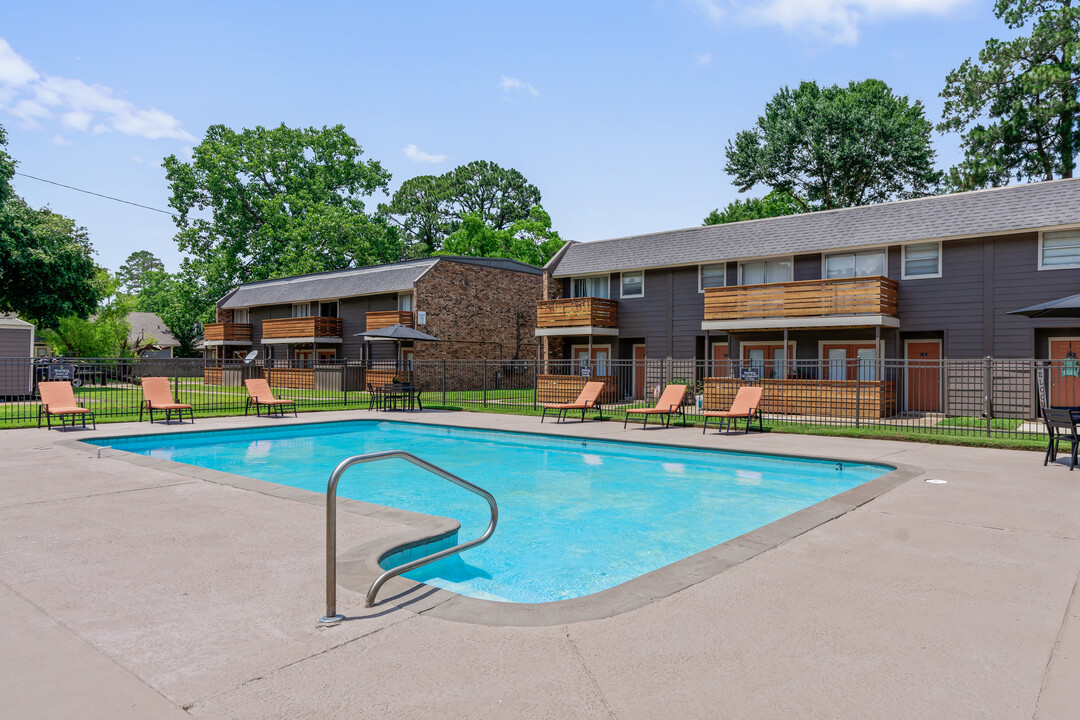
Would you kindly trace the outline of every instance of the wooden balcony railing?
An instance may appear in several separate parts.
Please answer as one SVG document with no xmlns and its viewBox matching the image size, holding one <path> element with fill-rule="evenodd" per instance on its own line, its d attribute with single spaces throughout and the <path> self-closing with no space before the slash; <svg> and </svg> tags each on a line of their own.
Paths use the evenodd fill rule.
<svg viewBox="0 0 1080 720">
<path fill-rule="evenodd" d="M 250 342 L 252 339 L 252 325 L 248 323 L 237 323 L 227 322 L 225 323 L 212 323 L 204 325 L 204 340 L 209 341 L 245 341 Z"/>
<path fill-rule="evenodd" d="M 262 321 L 262 338 L 267 339 L 294 338 L 342 337 L 342 322 L 340 318 L 320 317 L 308 317 L 275 319 Z"/>
<path fill-rule="evenodd" d="M 377 311 L 375 312 L 367 312 L 365 316 L 365 331 L 370 331 L 387 327 L 398 324 L 411 328 L 415 328 L 414 315 L 412 311 Z"/>
<path fill-rule="evenodd" d="M 765 318 L 806 317 L 871 314 L 897 316 L 897 281 L 881 276 L 869 277 L 817 280 L 707 288 L 705 292 L 704 321 L 717 321 Z"/>
<path fill-rule="evenodd" d="M 545 328 L 578 327 L 589 326 L 613 328 L 617 327 L 617 301 L 603 298 L 588 297 L 584 298 L 560 299 L 537 301 L 537 328 Z"/>
</svg>

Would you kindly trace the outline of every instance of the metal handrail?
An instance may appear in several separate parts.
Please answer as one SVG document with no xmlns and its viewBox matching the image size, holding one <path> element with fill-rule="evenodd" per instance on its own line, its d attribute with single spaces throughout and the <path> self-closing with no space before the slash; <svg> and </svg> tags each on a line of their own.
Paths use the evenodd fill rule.
<svg viewBox="0 0 1080 720">
<path fill-rule="evenodd" d="M 350 457 L 340 463 L 331 474 L 327 488 L 326 508 L 327 512 L 326 531 L 327 548 L 326 559 L 326 614 L 318 622 L 327 624 L 339 622 L 345 618 L 336 613 L 336 515 L 337 485 L 344 471 L 353 465 L 389 459 L 402 459 L 443 478 L 482 497 L 487 501 L 490 511 L 490 521 L 486 530 L 480 537 L 389 569 L 378 576 L 369 588 L 365 597 L 365 607 L 372 607 L 377 593 L 384 583 L 391 578 L 426 564 L 481 544 L 490 538 L 494 531 L 498 521 L 498 508 L 494 497 L 487 491 L 440 468 L 406 451 L 392 450 L 371 453 Z"/>
</svg>

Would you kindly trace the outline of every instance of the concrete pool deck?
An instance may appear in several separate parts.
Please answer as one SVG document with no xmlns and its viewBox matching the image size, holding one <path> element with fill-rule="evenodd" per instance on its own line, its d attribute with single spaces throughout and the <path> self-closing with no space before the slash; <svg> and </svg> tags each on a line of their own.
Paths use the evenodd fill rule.
<svg viewBox="0 0 1080 720">
<path fill-rule="evenodd" d="M 1072 717 L 1080 703 L 1080 597 L 1080 474 L 1060 464 L 1044 469 L 1037 453 L 779 434 L 701 435 L 700 429 L 624 430 L 616 423 L 549 425 L 531 417 L 429 412 L 400 419 L 463 426 L 846 458 L 919 466 L 926 473 L 804 534 L 673 594 L 604 619 L 541 627 L 495 627 L 435 618 L 433 591 L 385 589 L 377 606 L 365 611 L 361 594 L 339 587 L 337 604 L 348 620 L 333 628 L 315 625 L 323 609 L 323 510 L 317 505 L 232 486 L 124 460 L 64 440 L 177 429 L 120 423 L 89 431 L 8 430 L 0 437 L 0 717 L 113 718 L 411 717 L 431 713 L 453 717 Z M 393 517 L 342 512 L 339 521 L 339 551 L 380 539 L 400 528 Z M 198 419 L 198 430 L 397 415 L 342 411 L 279 420 L 232 418 Z"/>
</svg>

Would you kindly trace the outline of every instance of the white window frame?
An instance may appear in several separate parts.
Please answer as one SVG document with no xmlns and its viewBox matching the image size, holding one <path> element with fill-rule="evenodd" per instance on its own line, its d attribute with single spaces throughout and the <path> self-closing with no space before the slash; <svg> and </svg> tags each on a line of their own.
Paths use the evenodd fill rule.
<svg viewBox="0 0 1080 720">
<path fill-rule="evenodd" d="M 326 299 L 317 301 L 320 307 L 318 309 L 321 318 L 322 304 L 336 303 L 337 307 L 337 318 L 341 318 L 341 303 L 339 299 Z"/>
<path fill-rule="evenodd" d="M 1048 232 L 1067 232 L 1071 230 L 1076 230 L 1080 231 L 1080 228 L 1066 228 L 1039 232 L 1038 247 L 1038 255 L 1037 259 L 1039 271 L 1048 270 L 1076 269 L 1080 267 L 1080 263 L 1065 265 L 1056 265 L 1044 266 L 1043 262 L 1044 254 L 1044 235 Z"/>
<path fill-rule="evenodd" d="M 718 262 L 714 263 L 704 263 L 698 265 L 698 293 L 704 293 L 704 289 L 702 285 L 702 268 L 706 265 L 721 265 L 724 269 L 723 284 L 715 287 L 723 287 L 727 286 L 727 262 Z"/>
<path fill-rule="evenodd" d="M 291 304 L 291 318 L 310 317 L 311 309 L 311 304 L 310 300 L 305 302 L 295 302 Z M 304 315 L 297 315 L 296 312 L 298 307 L 305 306 L 307 307 L 307 313 Z"/>
<path fill-rule="evenodd" d="M 619 299 L 626 299 L 641 298 L 645 296 L 644 270 L 620 271 L 620 286 Z M 625 275 L 637 273 L 641 275 L 641 292 L 633 295 L 627 295 L 623 293 L 624 286 L 623 281 Z M 609 295 L 611 294 L 609 286 Z"/>
<path fill-rule="evenodd" d="M 608 299 L 611 295 L 611 273 L 596 273 L 573 276 L 569 277 L 570 284 L 570 298 L 576 299 L 578 296 L 574 296 L 574 281 L 580 279 L 591 278 L 595 277 L 598 278 L 602 277 L 607 279 L 608 285 Z M 591 296 L 582 296 L 586 298 Z"/>
<path fill-rule="evenodd" d="M 915 242 L 907 244 L 901 246 L 901 280 L 915 280 L 941 278 L 943 275 L 943 245 L 942 241 L 937 241 L 938 251 L 938 269 L 936 273 L 930 274 L 908 275 L 906 268 L 906 258 L 908 245 L 926 245 L 933 244 L 934 241 L 926 242 Z M 1040 243 L 1040 259 L 1041 257 L 1041 241 Z"/>
<path fill-rule="evenodd" d="M 410 305 L 409 312 L 415 311 L 415 298 L 414 293 L 410 292 L 399 293 L 397 297 L 397 308 L 399 312 L 403 312 L 407 311 L 402 306 L 402 302 L 403 298 L 408 297 L 410 301 L 409 304 Z"/>
<path fill-rule="evenodd" d="M 250 324 L 250 309 L 245 307 L 246 308 L 235 308 L 233 311 L 233 322 L 240 324 Z M 236 314 L 242 312 L 245 318 L 242 320 L 237 319 Z"/>
<path fill-rule="evenodd" d="M 828 280 L 827 273 L 827 259 L 831 256 L 850 255 L 856 255 L 862 253 L 880 252 L 882 256 L 882 276 L 888 277 L 888 247 L 869 247 L 856 249 L 831 252 L 823 252 L 821 260 L 821 280 Z M 862 276 L 854 275 L 849 278 L 831 278 L 836 280 L 845 279 L 849 279 Z M 940 268 L 940 250 L 939 252 L 939 270 Z"/>
<path fill-rule="evenodd" d="M 788 261 L 790 265 L 792 279 L 784 281 L 779 281 L 779 283 L 753 283 L 756 284 L 778 284 L 784 282 L 793 282 L 794 274 L 794 255 L 782 256 L 762 258 L 755 258 L 738 261 L 738 285 L 748 284 L 743 282 L 743 264 L 766 262 L 764 263 Z"/>
</svg>

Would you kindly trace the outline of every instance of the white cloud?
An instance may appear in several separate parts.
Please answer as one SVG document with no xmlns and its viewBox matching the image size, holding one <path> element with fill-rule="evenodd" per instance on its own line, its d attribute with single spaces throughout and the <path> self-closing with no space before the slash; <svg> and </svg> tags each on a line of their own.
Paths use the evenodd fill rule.
<svg viewBox="0 0 1080 720">
<path fill-rule="evenodd" d="M 89 84 L 77 79 L 39 74 L 22 58 L 15 53 L 4 39 L 0 37 L 0 103 L 18 99 L 12 108 L 1 108 L 33 127 L 40 127 L 39 120 L 53 116 L 52 109 L 59 113 L 61 126 L 65 129 L 86 132 L 93 128 L 93 133 L 114 132 L 151 139 L 167 138 L 195 142 L 196 138 L 182 128 L 180 121 L 171 115 L 156 108 L 142 109 L 127 100 L 115 96 L 112 88 L 99 84 Z"/>
<path fill-rule="evenodd" d="M 711 64 L 712 58 L 711 53 L 706 53 L 695 54 L 695 62 L 700 66 L 705 66 Z"/>
<path fill-rule="evenodd" d="M 684 4 L 697 9 L 702 14 L 713 23 L 720 25 L 725 15 L 725 11 L 716 0 L 684 0 Z"/>
<path fill-rule="evenodd" d="M 433 155 L 420 150 L 415 144 L 410 144 L 403 149 L 404 153 L 407 157 L 415 162 L 430 163 L 442 163 L 447 157 L 445 154 Z"/>
<path fill-rule="evenodd" d="M 52 144 L 59 146 L 68 146 L 72 144 L 72 141 L 60 134 L 55 134 L 51 139 Z"/>
<path fill-rule="evenodd" d="M 853 45 L 859 40 L 861 26 L 866 22 L 885 18 L 912 15 L 943 15 L 971 0 L 726 0 L 731 10 L 726 10 L 718 0 L 684 0 L 685 4 L 693 7 L 715 24 L 719 24 L 729 14 L 741 24 L 778 26 L 790 34 L 810 34 L 835 43 Z"/>
<path fill-rule="evenodd" d="M 23 86 L 39 77 L 38 73 L 22 58 L 13 50 L 4 38 L 0 38 L 0 85 L 6 85 L 12 87 L 19 87 Z"/>
<path fill-rule="evenodd" d="M 526 92 L 532 96 L 536 97 L 540 93 L 530 84 L 524 82 L 517 78 L 501 76 L 501 86 L 504 91 L 508 92 L 521 91 Z"/>
</svg>

